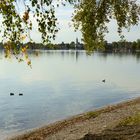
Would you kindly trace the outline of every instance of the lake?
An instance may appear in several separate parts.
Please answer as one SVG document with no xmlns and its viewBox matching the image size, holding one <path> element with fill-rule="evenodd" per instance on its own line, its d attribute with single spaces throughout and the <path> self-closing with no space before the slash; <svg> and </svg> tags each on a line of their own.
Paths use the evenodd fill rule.
<svg viewBox="0 0 140 140">
<path fill-rule="evenodd" d="M 107 105 L 117 103 L 122 101 L 140 96 L 140 54 L 116 54 L 94 53 L 90 56 L 85 53 L 85 51 L 39 51 L 38 49 L 38 53 L 34 52 L 30 53 L 30 57 L 32 61 L 32 69 L 24 62 L 18 63 L 16 59 L 5 59 L 3 53 L 0 54 L 0 138 L 3 139 L 12 134 L 20 133 L 33 128 L 40 127 L 47 124 L 84 112 L 91 110 Z M 14 96 L 9 96 L 10 92 L 16 93 Z M 19 96 L 18 93 L 23 93 L 23 96 Z M 104 84 L 102 81 L 104 78 L 106 81 Z"/>
</svg>

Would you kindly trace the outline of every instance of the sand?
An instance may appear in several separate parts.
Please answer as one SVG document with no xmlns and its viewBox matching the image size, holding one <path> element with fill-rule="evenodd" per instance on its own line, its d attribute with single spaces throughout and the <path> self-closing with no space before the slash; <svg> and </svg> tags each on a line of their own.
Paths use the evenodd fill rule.
<svg viewBox="0 0 140 140">
<path fill-rule="evenodd" d="M 134 99 L 113 105 L 108 106 L 92 111 L 88 112 L 69 118 L 65 120 L 59 121 L 55 123 L 45 126 L 41 128 L 35 129 L 24 134 L 13 137 L 8 140 L 130 140 L 140 140 L 140 123 L 130 125 L 120 126 L 120 122 L 139 113 L 140 113 L 140 98 L 135 98 L 137 99 Z"/>
</svg>

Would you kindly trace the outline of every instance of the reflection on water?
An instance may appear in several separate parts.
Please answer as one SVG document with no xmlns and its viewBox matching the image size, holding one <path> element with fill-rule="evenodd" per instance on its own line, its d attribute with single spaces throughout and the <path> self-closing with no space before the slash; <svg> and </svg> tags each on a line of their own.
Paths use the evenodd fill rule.
<svg viewBox="0 0 140 140">
<path fill-rule="evenodd" d="M 140 54 L 115 54 L 95 53 L 89 56 L 83 51 L 41 51 L 37 51 L 29 52 L 32 60 L 32 70 L 24 63 L 19 63 L 14 59 L 5 59 L 3 53 L 1 53 L 0 58 L 0 116 L 0 138 L 19 132 L 21 132 L 27 129 L 31 129 L 46 124 L 77 114 L 96 108 L 109 104 L 115 103 L 124 100 L 139 96 L 140 89 L 139 85 L 140 81 L 140 72 L 139 74 L 140 66 Z M 14 92 L 16 96 L 9 96 L 9 92 Z M 24 94 L 23 96 L 17 96 L 20 92 Z M 106 83 L 101 82 L 104 79 L 106 79 Z"/>
</svg>

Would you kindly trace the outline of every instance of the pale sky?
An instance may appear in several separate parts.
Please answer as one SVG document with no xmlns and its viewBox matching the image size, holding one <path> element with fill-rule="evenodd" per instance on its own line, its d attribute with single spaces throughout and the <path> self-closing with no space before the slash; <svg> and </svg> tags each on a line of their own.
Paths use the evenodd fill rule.
<svg viewBox="0 0 140 140">
<path fill-rule="evenodd" d="M 71 17 L 74 10 L 70 5 L 65 6 L 67 7 L 61 6 L 56 10 L 56 15 L 58 19 L 59 23 L 59 27 L 60 29 L 58 33 L 57 34 L 56 41 L 55 39 L 54 43 L 61 43 L 62 41 L 66 43 L 70 43 L 71 41 L 75 41 L 77 37 L 81 42 L 82 35 L 80 31 L 74 32 L 74 28 L 70 27 L 70 23 L 72 26 Z M 113 21 L 108 25 L 109 31 L 110 32 L 106 35 L 105 39 L 109 42 L 116 41 L 120 40 L 120 39 L 117 33 L 117 26 L 115 21 Z M 124 31 L 124 33 L 126 40 L 131 41 L 132 41 L 136 40 L 140 38 L 140 23 L 139 26 L 135 26 L 131 28 L 130 32 Z M 37 30 L 37 25 L 34 18 L 32 17 L 30 17 L 34 24 L 33 31 L 32 30 L 31 35 L 34 41 L 37 42 L 41 42 L 41 38 L 39 32 Z M 20 9 L 23 9 L 22 5 L 21 7 L 20 5 Z"/>
<path fill-rule="evenodd" d="M 81 40 L 82 35 L 80 31 L 74 32 L 74 28 L 70 27 L 70 24 L 72 24 L 71 19 L 72 14 L 73 12 L 73 8 L 70 6 L 65 6 L 67 7 L 61 6 L 63 7 L 59 7 L 56 11 L 56 14 L 58 18 L 60 30 L 59 31 L 56 38 L 55 43 L 61 43 L 62 41 L 67 42 L 75 41 L 77 37 L 78 38 L 80 42 Z M 109 32 L 105 37 L 108 42 L 116 41 L 120 40 L 120 39 L 117 33 L 117 25 L 115 21 L 113 21 L 108 24 Z M 136 40 L 140 38 L 140 24 L 137 26 L 132 27 L 130 31 L 128 33 L 125 29 L 124 32 L 123 32 L 127 41 L 132 41 Z M 34 33 L 34 37 L 33 37 L 37 42 L 41 40 L 40 39 L 38 35 L 37 31 L 35 32 L 34 30 L 33 35 Z"/>
<path fill-rule="evenodd" d="M 53 42 L 56 43 L 61 43 L 62 41 L 66 43 L 68 42 L 68 43 L 72 41 L 75 41 L 77 37 L 78 38 L 80 42 L 82 35 L 80 31 L 75 32 L 73 27 L 70 27 L 70 25 L 72 25 L 71 17 L 73 12 L 73 8 L 68 5 L 69 6 L 63 7 L 65 6 L 62 6 L 56 9 L 56 15 L 58 19 L 59 25 L 58 25 L 60 29 L 56 36 L 57 36 L 55 41 Z M 35 27 L 32 33 L 32 35 L 33 39 L 37 41 L 38 43 L 41 39 L 38 33 L 37 29 L 37 25 L 33 26 Z"/>
</svg>

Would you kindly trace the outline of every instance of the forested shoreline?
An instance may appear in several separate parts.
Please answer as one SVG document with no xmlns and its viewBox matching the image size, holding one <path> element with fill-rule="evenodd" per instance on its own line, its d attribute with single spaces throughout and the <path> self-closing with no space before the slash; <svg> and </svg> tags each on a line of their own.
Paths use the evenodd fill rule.
<svg viewBox="0 0 140 140">
<path fill-rule="evenodd" d="M 70 43 L 65 43 L 63 42 L 59 44 L 49 44 L 45 45 L 41 43 L 30 42 L 23 44 L 18 44 L 19 47 L 25 47 L 25 45 L 28 49 L 32 50 L 36 49 L 47 50 L 86 50 L 84 46 L 85 45 L 81 43 L 77 41 L 78 42 L 74 42 L 74 41 Z M 136 40 L 138 41 L 129 42 L 131 41 L 121 41 L 109 43 L 106 41 L 104 42 L 104 46 L 103 48 L 95 49 L 95 51 L 110 52 L 140 52 L 140 39 Z M 4 49 L 4 46 L 7 44 L 0 43 L 0 49 Z"/>
</svg>

